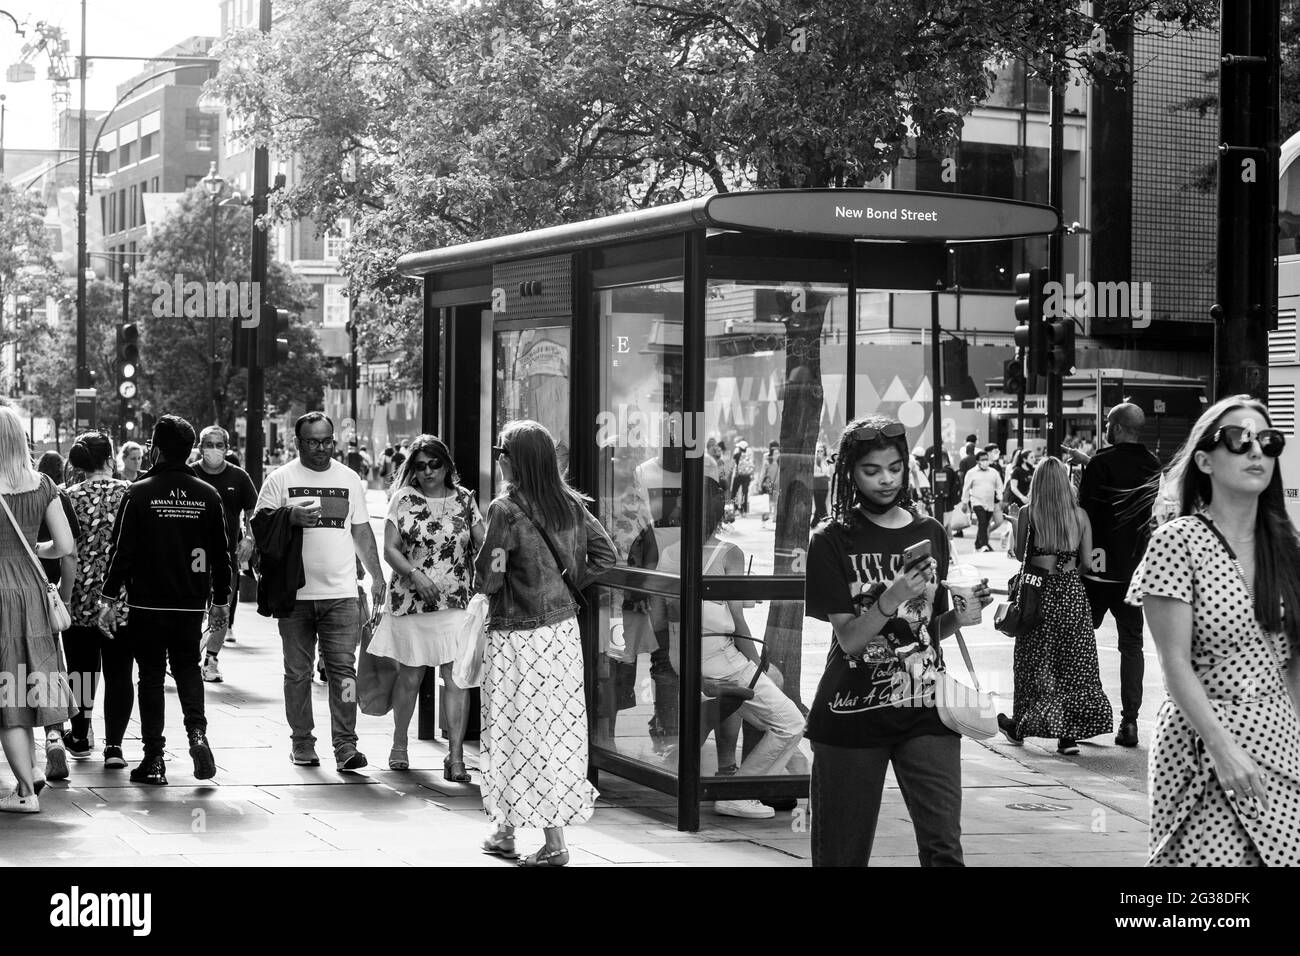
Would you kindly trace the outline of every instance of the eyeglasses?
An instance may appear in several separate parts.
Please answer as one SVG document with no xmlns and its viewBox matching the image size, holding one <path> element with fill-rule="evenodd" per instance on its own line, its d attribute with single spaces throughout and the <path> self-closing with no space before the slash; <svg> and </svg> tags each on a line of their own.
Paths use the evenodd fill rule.
<svg viewBox="0 0 1300 956">
<path fill-rule="evenodd" d="M 494 460 L 498 460 L 502 457 L 510 457 L 510 454 L 507 448 L 503 446 L 497 446 L 493 445 L 492 449 Z"/>
<path fill-rule="evenodd" d="M 1281 431 L 1274 429 L 1266 429 L 1256 432 L 1241 426 L 1222 426 L 1214 432 L 1212 436 L 1201 443 L 1201 450 L 1210 451 L 1221 443 L 1231 454 L 1238 455 L 1247 453 L 1253 443 L 1257 441 L 1264 456 L 1277 459 L 1285 447 L 1285 436 Z"/>
<path fill-rule="evenodd" d="M 419 461 L 414 461 L 411 465 L 412 470 L 418 473 L 423 473 L 427 468 L 430 472 L 440 470 L 446 467 L 446 463 L 438 458 L 433 460 Z"/>
<path fill-rule="evenodd" d="M 904 436 L 906 432 L 905 426 L 897 422 L 893 422 L 878 429 L 873 426 L 862 426 L 849 433 L 848 440 L 865 442 L 874 440 L 878 437 L 893 438 Z"/>
<path fill-rule="evenodd" d="M 317 439 L 307 438 L 303 439 L 302 443 L 305 448 L 325 449 L 334 447 L 336 443 L 336 439 L 332 437 L 324 439 Z"/>
</svg>

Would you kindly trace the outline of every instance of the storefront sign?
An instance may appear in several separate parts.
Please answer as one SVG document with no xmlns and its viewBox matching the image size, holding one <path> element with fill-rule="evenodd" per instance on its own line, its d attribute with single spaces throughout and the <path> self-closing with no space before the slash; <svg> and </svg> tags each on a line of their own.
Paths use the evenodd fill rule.
<svg viewBox="0 0 1300 956">
<path fill-rule="evenodd" d="M 978 411 L 995 414 L 1008 412 L 1015 413 L 1018 407 L 1017 398 L 1013 396 L 985 396 L 974 399 L 971 404 L 974 409 Z M 1025 397 L 1025 414 L 1046 414 L 1046 397 L 1041 395 Z"/>
<path fill-rule="evenodd" d="M 998 239 L 1049 234 L 1058 228 L 1060 218 L 1052 207 L 1029 203 L 951 194 L 890 190 L 849 189 L 760 191 L 713 196 L 705 206 L 709 223 L 719 227 L 844 238 L 883 240 L 957 240 Z"/>
</svg>

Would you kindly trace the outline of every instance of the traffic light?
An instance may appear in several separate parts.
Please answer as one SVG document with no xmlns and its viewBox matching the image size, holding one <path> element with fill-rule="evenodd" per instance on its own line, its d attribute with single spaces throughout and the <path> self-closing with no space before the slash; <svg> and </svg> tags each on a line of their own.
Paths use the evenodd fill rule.
<svg viewBox="0 0 1300 956">
<path fill-rule="evenodd" d="M 252 353 L 257 339 L 257 329 L 244 327 L 245 319 L 237 314 L 231 319 L 231 339 L 232 343 L 231 364 L 233 368 L 247 368 L 252 366 L 255 357 Z"/>
<path fill-rule="evenodd" d="M 1015 284 L 1016 299 L 1014 310 L 1017 325 L 1015 331 L 1015 344 L 1024 351 L 1025 359 L 1024 373 L 1029 377 L 1047 375 L 1048 351 L 1044 314 L 1044 290 L 1049 274 L 1045 267 L 1016 275 Z"/>
<path fill-rule="evenodd" d="M 1063 377 L 1072 374 L 1076 363 L 1075 340 L 1075 327 L 1072 319 L 1068 318 L 1050 320 L 1047 330 L 1048 348 L 1048 371 L 1052 374 Z"/>
<path fill-rule="evenodd" d="M 947 401 L 967 401 L 978 397 L 979 392 L 969 374 L 968 366 L 967 343 L 963 338 L 952 337 L 941 340 L 940 351 L 942 394 Z"/>
<path fill-rule="evenodd" d="M 1003 393 L 1011 395 L 1019 395 L 1024 393 L 1027 385 L 1024 374 L 1023 363 L 1016 358 L 1003 362 Z"/>
<path fill-rule="evenodd" d="M 138 392 L 139 358 L 139 329 L 135 322 L 117 326 L 117 388 L 119 397 L 124 401 L 135 398 Z"/>
<path fill-rule="evenodd" d="M 264 368 L 273 366 L 288 359 L 289 350 L 287 335 L 289 326 L 290 312 L 284 309 L 278 309 L 270 304 L 262 304 L 261 319 L 256 331 L 256 359 L 259 366 Z"/>
</svg>

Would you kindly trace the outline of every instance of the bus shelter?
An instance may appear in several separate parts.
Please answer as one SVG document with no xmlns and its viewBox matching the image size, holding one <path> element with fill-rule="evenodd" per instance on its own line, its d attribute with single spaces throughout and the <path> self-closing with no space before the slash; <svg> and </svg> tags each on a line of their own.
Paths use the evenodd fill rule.
<svg viewBox="0 0 1300 956">
<path fill-rule="evenodd" d="M 847 420 L 867 412 L 888 411 L 909 426 L 909 442 L 929 444 L 933 397 L 921 352 L 879 334 L 881 291 L 931 292 L 947 276 L 947 244 L 1047 235 L 1060 226 L 1052 207 L 962 195 L 863 189 L 825 189 L 733 193 L 402 256 L 397 268 L 424 283 L 424 427 L 447 440 L 463 480 L 486 506 L 498 482 L 490 449 L 504 421 L 529 417 L 548 427 L 572 482 L 594 499 L 592 508 L 616 544 L 618 565 L 590 590 L 590 606 L 582 615 L 592 779 L 605 771 L 677 796 L 679 830 L 697 830 L 701 801 L 807 796 L 811 753 L 804 741 L 777 774 L 728 773 L 762 734 L 735 710 L 737 701 L 702 675 L 701 653 L 717 646 L 716 635 L 703 636 L 705 602 L 741 601 L 750 632 L 764 647 L 786 695 L 806 714 L 833 636 L 828 625 L 803 616 L 804 562 L 811 527 L 827 511 L 827 473 L 818 446 L 832 451 Z M 735 544 L 743 558 L 725 568 L 704 565 L 719 539 Z M 726 504 L 720 528 L 704 527 L 704 502 L 721 489 Z"/>
</svg>

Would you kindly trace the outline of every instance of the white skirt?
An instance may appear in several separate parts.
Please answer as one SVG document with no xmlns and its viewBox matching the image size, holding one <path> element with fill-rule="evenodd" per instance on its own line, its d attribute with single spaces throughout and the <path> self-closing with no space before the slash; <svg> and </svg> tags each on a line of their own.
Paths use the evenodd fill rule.
<svg viewBox="0 0 1300 956">
<path fill-rule="evenodd" d="M 440 611 L 402 615 L 386 614 L 373 637 L 368 649 L 372 655 L 393 659 L 406 666 L 437 666 L 455 661 L 460 654 L 459 633 L 466 614 L 465 609 L 446 609 Z"/>
<path fill-rule="evenodd" d="M 493 630 L 489 631 L 482 687 L 481 789 L 485 811 L 495 824 L 515 827 L 560 827 L 586 822 L 593 813 L 597 792 L 588 779 L 588 733 L 583 681 L 583 660 L 576 618 L 570 618 L 556 624 L 525 630 Z"/>
</svg>

